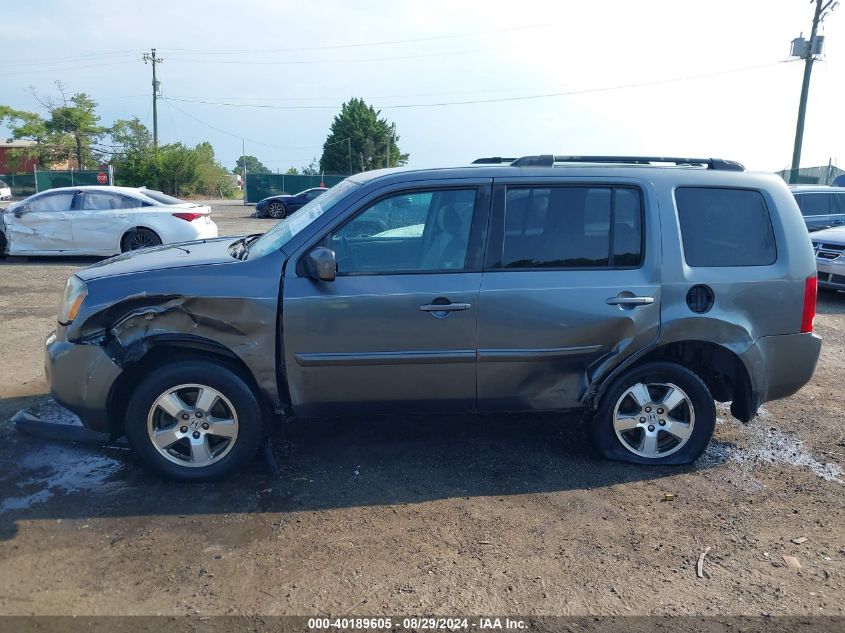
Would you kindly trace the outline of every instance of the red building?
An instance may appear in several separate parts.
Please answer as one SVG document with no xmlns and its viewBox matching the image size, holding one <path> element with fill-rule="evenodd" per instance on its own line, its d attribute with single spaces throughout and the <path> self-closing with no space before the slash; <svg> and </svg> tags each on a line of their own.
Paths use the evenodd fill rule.
<svg viewBox="0 0 845 633">
<path fill-rule="evenodd" d="M 34 144 L 34 141 L 22 140 L 10 140 L 0 144 L 0 174 L 19 173 L 32 173 L 37 160 L 31 159 L 15 160 L 9 155 L 12 150 L 24 148 Z"/>
</svg>

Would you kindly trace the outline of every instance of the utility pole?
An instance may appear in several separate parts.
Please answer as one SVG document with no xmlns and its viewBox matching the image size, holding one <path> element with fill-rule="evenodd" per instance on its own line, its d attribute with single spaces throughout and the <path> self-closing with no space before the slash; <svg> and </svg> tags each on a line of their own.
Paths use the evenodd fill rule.
<svg viewBox="0 0 845 633">
<path fill-rule="evenodd" d="M 839 3 L 835 0 L 814 0 L 816 4 L 809 41 L 800 37 L 793 40 L 791 56 L 803 58 L 805 62 L 796 129 L 792 162 L 789 182 L 793 182 L 797 177 L 800 166 L 806 110 L 812 68 L 816 55 L 821 55 L 824 37 L 817 36 L 818 26 L 825 18 Z"/>
<path fill-rule="evenodd" d="M 146 53 L 142 56 L 145 63 L 151 63 L 152 69 L 152 84 L 153 90 L 152 94 L 153 100 L 153 134 L 154 148 L 158 149 L 158 136 L 157 113 L 157 99 L 160 88 L 160 82 L 157 81 L 156 74 L 156 65 L 165 61 L 161 58 L 156 56 L 156 49 L 152 47 L 150 55 Z"/>
<path fill-rule="evenodd" d="M 352 165 L 352 158 L 351 141 L 351 137 L 347 137 L 346 142 L 347 140 L 348 154 L 348 162 L 349 160 L 348 166 L 349 170 L 348 175 L 352 175 L 353 170 Z"/>
<path fill-rule="evenodd" d="M 247 184 L 246 180 L 247 176 L 247 171 L 245 149 L 245 139 L 242 138 L 242 155 L 241 160 L 242 172 L 243 202 L 244 206 L 248 205 L 247 204 Z"/>
</svg>

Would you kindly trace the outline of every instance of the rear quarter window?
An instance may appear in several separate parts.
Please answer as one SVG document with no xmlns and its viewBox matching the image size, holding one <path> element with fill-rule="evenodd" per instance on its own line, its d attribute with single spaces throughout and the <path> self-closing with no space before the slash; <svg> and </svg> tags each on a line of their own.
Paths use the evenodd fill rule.
<svg viewBox="0 0 845 633">
<path fill-rule="evenodd" d="M 755 190 L 708 187 L 681 187 L 674 191 L 683 244 L 684 256 L 689 267 L 765 266 L 775 263 L 777 256 L 775 240 L 769 210 L 761 193 Z"/>
</svg>

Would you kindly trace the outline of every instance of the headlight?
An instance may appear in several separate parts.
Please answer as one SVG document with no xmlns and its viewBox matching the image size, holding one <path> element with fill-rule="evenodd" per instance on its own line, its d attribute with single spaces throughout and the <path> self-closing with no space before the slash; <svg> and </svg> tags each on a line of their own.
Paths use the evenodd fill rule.
<svg viewBox="0 0 845 633">
<path fill-rule="evenodd" d="M 83 302 L 87 295 L 87 288 L 84 282 L 76 276 L 70 276 L 67 281 L 59 308 L 58 322 L 63 325 L 67 325 L 71 323 L 76 316 Z"/>
</svg>

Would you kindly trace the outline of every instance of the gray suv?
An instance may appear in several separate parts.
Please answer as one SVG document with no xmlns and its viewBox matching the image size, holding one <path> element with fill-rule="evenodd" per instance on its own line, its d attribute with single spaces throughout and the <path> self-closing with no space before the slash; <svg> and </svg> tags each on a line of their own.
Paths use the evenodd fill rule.
<svg viewBox="0 0 845 633">
<path fill-rule="evenodd" d="M 126 436 L 145 463 L 164 476 L 191 481 L 223 477 L 244 464 L 266 438 L 269 424 L 279 417 L 386 413 L 587 411 L 598 451 L 608 458 L 643 464 L 692 463 L 708 445 L 715 423 L 714 400 L 729 402 L 734 417 L 751 421 L 761 403 L 793 394 L 811 378 L 820 352 L 821 339 L 812 333 L 816 294 L 816 261 L 798 208 L 787 186 L 775 175 L 746 173 L 739 164 L 716 159 L 625 157 L 565 157 L 544 155 L 511 159 L 491 158 L 463 168 L 372 171 L 351 176 L 261 236 L 224 238 L 150 248 L 114 257 L 78 272 L 68 280 L 55 332 L 46 343 L 46 371 L 54 396 L 93 429 Z"/>
</svg>

